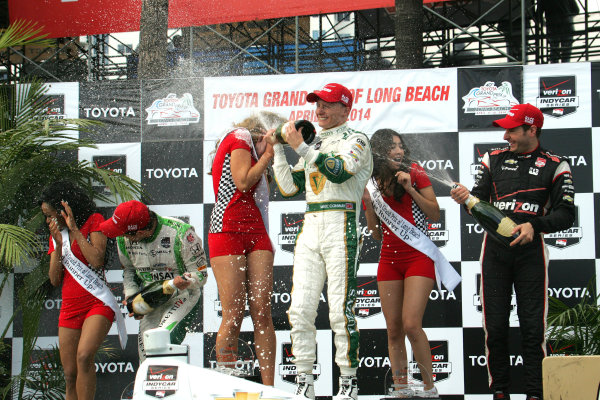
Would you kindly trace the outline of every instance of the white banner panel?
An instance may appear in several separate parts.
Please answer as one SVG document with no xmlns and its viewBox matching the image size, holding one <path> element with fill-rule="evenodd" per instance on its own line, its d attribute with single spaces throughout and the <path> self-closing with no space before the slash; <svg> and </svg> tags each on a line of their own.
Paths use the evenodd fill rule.
<svg viewBox="0 0 600 400">
<path fill-rule="evenodd" d="M 573 63 L 568 65 L 562 64 L 534 65 L 524 66 L 523 75 L 524 96 L 523 103 L 530 103 L 541 109 L 544 114 L 544 128 L 566 128 L 587 127 L 591 126 L 591 94 L 589 85 L 591 78 L 591 63 Z"/>
<path fill-rule="evenodd" d="M 255 112 L 263 110 L 277 113 L 288 119 L 308 119 L 317 125 L 314 113 L 315 105 L 306 102 L 306 95 L 314 90 L 322 88 L 325 84 L 333 82 L 341 83 L 350 89 L 354 97 L 353 108 L 349 117 L 350 125 L 357 130 L 370 134 L 380 128 L 392 128 L 400 132 L 412 133 L 457 131 L 456 102 L 456 69 L 437 69 L 435 70 L 407 70 L 373 71 L 358 73 L 329 73 L 247 77 L 205 78 L 205 140 L 216 139 L 224 130 Z"/>
</svg>

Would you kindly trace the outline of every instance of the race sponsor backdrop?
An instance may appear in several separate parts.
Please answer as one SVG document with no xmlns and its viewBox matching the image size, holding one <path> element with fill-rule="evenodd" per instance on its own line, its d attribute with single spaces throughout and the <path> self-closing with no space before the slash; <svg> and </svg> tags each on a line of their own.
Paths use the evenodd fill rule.
<svg viewBox="0 0 600 400">
<path fill-rule="evenodd" d="M 449 197 L 449 183 L 458 180 L 470 188 L 484 152 L 504 145 L 502 129 L 492 127 L 492 120 L 503 117 L 513 104 L 528 102 L 541 108 L 545 116 L 542 144 L 569 159 L 575 180 L 577 213 L 576 225 L 565 231 L 545 236 L 551 253 L 549 294 L 573 305 L 595 290 L 600 248 L 594 236 L 599 235 L 600 179 L 600 66 L 592 63 L 572 64 L 508 67 L 378 71 L 296 75 L 255 76 L 88 83 L 59 83 L 48 85 L 54 107 L 48 111 L 51 118 L 85 118 L 105 123 L 84 136 L 98 141 L 97 149 L 82 149 L 77 157 L 94 162 L 98 167 L 117 170 L 141 182 L 148 196 L 145 200 L 157 214 L 179 217 L 194 225 L 206 244 L 208 221 L 214 202 L 213 185 L 205 162 L 221 132 L 259 110 L 273 111 L 289 119 L 308 119 L 316 123 L 314 105 L 306 102 L 306 94 L 330 82 L 340 82 L 355 94 L 349 125 L 370 135 L 379 128 L 391 128 L 403 133 L 415 159 L 430 175 L 442 212 L 440 221 L 429 223 L 429 236 L 464 279 L 454 291 L 432 290 L 423 323 L 431 345 L 436 384 L 444 399 L 489 399 L 479 292 L 482 228 Z M 269 219 L 270 236 L 276 247 L 274 274 L 273 317 L 277 332 L 276 387 L 292 392 L 295 373 L 286 312 L 290 304 L 294 240 L 303 220 L 304 196 L 285 200 L 272 186 Z M 359 394 L 362 399 L 379 398 L 384 394 L 385 377 L 389 369 L 385 326 L 376 281 L 379 246 L 363 227 L 364 238 L 358 280 L 356 311 L 361 334 Z M 204 289 L 202 313 L 184 342 L 190 345 L 191 363 L 208 367 L 214 364 L 213 347 L 221 316 L 217 286 L 211 273 Z M 97 360 L 99 398 L 116 398 L 127 384 L 133 380 L 138 364 L 136 348 L 137 321 L 126 317 L 129 339 L 126 351 L 117 350 L 115 356 Z M 338 370 L 333 361 L 333 340 L 328 321 L 328 299 L 324 288 L 316 321 L 318 352 L 314 367 L 317 396 L 330 396 L 337 391 Z M 41 349 L 57 344 L 57 323 L 61 302 L 60 289 L 45 301 L 39 332 Z M 510 352 L 513 393 L 523 393 L 519 324 L 515 306 L 511 312 Z M 24 272 L 12 275 L 0 299 L 0 322 L 4 327 L 18 301 L 12 290 L 22 284 Z M 119 301 L 122 296 L 122 276 L 113 241 L 109 244 L 108 283 Z M 20 369 L 23 323 L 17 318 L 6 335 L 13 346 L 13 374 Z M 241 340 L 253 342 L 252 323 L 247 314 L 242 325 Z M 114 326 L 108 340 L 113 347 L 119 347 Z M 104 215 L 109 216 L 114 208 L 101 204 Z M 297 159 L 289 147 L 286 151 L 292 165 Z M 39 353 L 33 353 L 31 363 L 38 362 Z M 407 341 L 410 360 L 414 360 Z M 549 353 L 558 354 L 550 345 Z"/>
</svg>

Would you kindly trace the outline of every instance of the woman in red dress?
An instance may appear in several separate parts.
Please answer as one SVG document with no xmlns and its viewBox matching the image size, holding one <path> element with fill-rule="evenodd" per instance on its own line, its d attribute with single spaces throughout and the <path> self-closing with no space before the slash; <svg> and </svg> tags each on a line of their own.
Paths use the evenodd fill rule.
<svg viewBox="0 0 600 400">
<path fill-rule="evenodd" d="M 268 130 L 259 116 L 247 118 L 225 134 L 217 145 L 211 171 L 215 196 L 215 206 L 211 214 L 208 244 L 211 266 L 217 283 L 222 309 L 222 319 L 216 340 L 217 366 L 232 368 L 237 360 L 238 340 L 247 300 L 254 328 L 255 348 L 260 367 L 262 384 L 274 386 L 274 375 L 276 348 L 276 339 L 271 313 L 271 298 L 273 287 L 273 250 L 266 226 L 266 206 L 268 202 L 268 190 L 265 176 L 267 168 L 274 155 L 272 146 L 263 139 Z"/>
<path fill-rule="evenodd" d="M 65 376 L 67 400 L 93 400 L 96 387 L 96 378 L 94 360 L 97 350 L 104 340 L 112 324 L 114 317 L 114 311 L 80 285 L 64 266 L 62 262 L 63 252 L 63 238 L 61 231 L 67 230 L 70 243 L 70 250 L 76 258 L 104 279 L 104 263 L 107 238 L 100 232 L 99 224 L 105 220 L 97 211 L 93 200 L 80 188 L 69 182 L 64 181 L 51 184 L 45 189 L 40 197 L 40 206 L 50 230 L 50 262 L 49 277 L 53 286 L 62 286 L 62 302 L 58 325 L 59 350 Z"/>
<path fill-rule="evenodd" d="M 377 277 L 382 309 L 387 327 L 389 356 L 396 390 L 394 394 L 399 397 L 437 397 L 437 392 L 432 379 L 432 366 L 430 346 L 426 334 L 422 328 L 422 319 L 435 279 L 434 263 L 432 259 L 409 245 L 396 236 L 385 223 L 381 223 L 373 209 L 369 192 L 365 190 L 364 200 L 368 226 L 376 240 L 383 239 Z M 440 215 L 440 209 L 430 181 L 422 167 L 411 161 L 409 151 L 398 132 L 388 129 L 382 129 L 375 132 L 370 140 L 372 149 L 374 162 L 373 177 L 375 187 L 382 195 L 384 201 L 397 213 L 425 234 L 427 229 L 424 217 L 436 222 Z M 423 379 L 424 391 L 414 392 L 407 386 L 407 355 L 405 343 L 406 336 L 410 342 L 415 358 L 418 363 Z"/>
</svg>

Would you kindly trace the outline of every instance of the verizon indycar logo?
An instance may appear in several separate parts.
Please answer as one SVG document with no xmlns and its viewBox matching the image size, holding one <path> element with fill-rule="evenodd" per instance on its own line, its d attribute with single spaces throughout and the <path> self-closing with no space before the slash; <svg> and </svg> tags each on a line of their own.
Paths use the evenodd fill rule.
<svg viewBox="0 0 600 400">
<path fill-rule="evenodd" d="M 281 343 L 281 350 L 282 359 L 279 365 L 279 373 L 282 379 L 283 380 L 291 383 L 295 383 L 295 377 L 297 374 L 296 365 L 293 363 L 294 357 L 292 353 L 292 344 L 288 342 Z M 316 358 L 312 368 L 313 377 L 316 382 L 321 373 L 320 369 L 320 365 L 318 362 L 318 343 L 315 351 Z"/>
<path fill-rule="evenodd" d="M 572 113 L 576 111 L 579 106 L 579 98 L 576 94 L 576 76 L 557 76 L 553 77 L 539 77 L 539 96 L 536 100 L 538 108 L 545 114 L 550 116 L 559 118 Z"/>
<path fill-rule="evenodd" d="M 377 284 L 377 280 L 373 277 L 359 277 L 357 279 L 357 286 L 355 308 L 355 315 L 360 318 L 366 318 L 381 312 L 381 302 Z"/>
<path fill-rule="evenodd" d="M 432 357 L 433 381 L 438 382 L 449 378 L 449 377 L 452 372 L 452 364 L 449 359 L 448 341 L 430 341 L 431 357 Z M 412 378 L 416 380 L 423 381 L 423 378 L 419 368 L 419 365 L 416 361 L 413 354 L 412 360 L 409 364 L 409 373 Z"/>
<path fill-rule="evenodd" d="M 66 119 L 65 108 L 65 102 L 64 95 L 43 95 L 41 100 L 43 107 L 43 114 L 42 119 Z"/>
<path fill-rule="evenodd" d="M 576 220 L 573 226 L 565 230 L 544 235 L 544 240 L 546 244 L 555 248 L 562 249 L 578 244 L 583 236 L 582 229 L 579 225 L 579 209 L 576 205 Z"/>
<path fill-rule="evenodd" d="M 463 108 L 465 114 L 486 115 L 504 115 L 515 105 L 519 104 L 519 101 L 514 97 L 511 83 L 507 81 L 503 81 L 498 87 L 493 81 L 488 81 L 482 86 L 472 88 L 467 95 L 462 97 L 464 104 Z"/>
<path fill-rule="evenodd" d="M 200 114 L 194 105 L 191 93 L 184 93 L 180 99 L 174 93 L 170 93 L 164 98 L 155 100 L 150 107 L 146 108 L 148 115 L 146 120 L 149 125 L 168 126 L 174 126 L 187 125 L 199 122 Z"/>
<path fill-rule="evenodd" d="M 126 155 L 102 155 L 98 156 L 93 156 L 92 161 L 96 168 L 109 170 L 121 174 L 126 175 Z M 106 196 L 112 195 L 111 191 L 108 187 L 103 184 L 99 182 L 94 182 L 93 184 L 96 191 Z"/>
<path fill-rule="evenodd" d="M 445 209 L 440 209 L 440 217 L 439 221 L 435 222 L 430 222 L 428 217 L 426 220 L 427 226 L 427 234 L 430 240 L 438 247 L 442 247 L 446 245 L 448 241 L 449 237 L 449 232 L 446 228 L 445 213 Z"/>
<path fill-rule="evenodd" d="M 482 160 L 486 152 L 491 152 L 495 150 L 506 148 L 506 143 L 478 143 L 474 144 L 474 149 L 473 156 L 474 154 L 473 162 L 470 167 L 470 171 L 473 176 L 476 176 L 482 168 Z"/>
<path fill-rule="evenodd" d="M 175 394 L 178 388 L 178 383 L 177 379 L 178 367 L 170 365 L 150 365 L 147 370 L 146 379 L 143 383 L 143 387 L 146 395 L 158 398 L 163 398 Z"/>
<path fill-rule="evenodd" d="M 122 174 L 126 174 L 126 155 L 103 155 L 101 156 L 93 156 L 92 160 L 96 168 L 109 170 L 118 173 Z"/>
<path fill-rule="evenodd" d="M 294 252 L 295 243 L 297 235 L 300 231 L 302 224 L 304 220 L 304 213 L 293 213 L 289 214 L 281 214 L 281 232 L 278 236 L 278 243 L 282 250 L 292 253 Z"/>
</svg>

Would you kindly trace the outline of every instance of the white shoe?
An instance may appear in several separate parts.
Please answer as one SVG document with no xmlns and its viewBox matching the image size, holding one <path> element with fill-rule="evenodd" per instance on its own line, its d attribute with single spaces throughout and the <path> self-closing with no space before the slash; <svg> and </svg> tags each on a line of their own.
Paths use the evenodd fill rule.
<svg viewBox="0 0 600 400">
<path fill-rule="evenodd" d="M 235 365 L 235 363 L 218 363 L 214 370 L 221 373 L 232 376 L 239 377 L 246 377 L 249 375 L 242 369 L 238 369 L 229 365 Z"/>
<path fill-rule="evenodd" d="M 439 394 L 435 386 L 428 390 L 423 390 L 415 391 L 414 396 L 414 397 L 421 398 L 439 398 Z"/>
<path fill-rule="evenodd" d="M 296 386 L 295 395 L 307 398 L 313 400 L 315 399 L 314 386 L 314 379 L 313 374 L 301 373 L 296 376 Z"/>
<path fill-rule="evenodd" d="M 390 396 L 396 398 L 410 398 L 414 397 L 415 391 L 411 388 L 407 385 L 409 384 L 403 383 L 405 384 L 393 384 L 391 389 L 390 392 Z"/>
<path fill-rule="evenodd" d="M 357 379 L 356 375 L 348 375 L 346 376 L 340 376 L 339 381 L 339 388 L 338 395 L 334 396 L 332 400 L 357 400 L 358 396 Z"/>
</svg>

